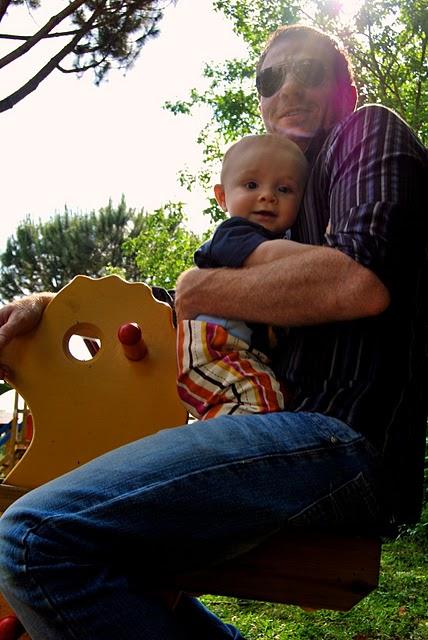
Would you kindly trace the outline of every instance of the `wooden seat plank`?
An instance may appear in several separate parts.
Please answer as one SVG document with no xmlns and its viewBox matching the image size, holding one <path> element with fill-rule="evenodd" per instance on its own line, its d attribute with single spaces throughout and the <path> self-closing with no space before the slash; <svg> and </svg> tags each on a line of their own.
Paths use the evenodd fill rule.
<svg viewBox="0 0 428 640">
<path fill-rule="evenodd" d="M 381 545 L 380 540 L 374 536 L 340 535 L 330 533 L 302 531 L 280 532 L 252 551 L 208 570 L 199 573 L 179 576 L 174 579 L 174 585 L 188 592 L 215 594 L 297 605 L 316 609 L 321 608 L 348 611 L 378 585 Z"/>
</svg>

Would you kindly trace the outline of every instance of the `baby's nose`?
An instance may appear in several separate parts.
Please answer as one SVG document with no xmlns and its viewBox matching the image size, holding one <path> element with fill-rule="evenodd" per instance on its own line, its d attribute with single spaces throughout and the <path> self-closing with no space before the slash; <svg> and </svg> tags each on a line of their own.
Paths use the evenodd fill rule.
<svg viewBox="0 0 428 640">
<path fill-rule="evenodd" d="M 259 197 L 263 200 L 272 201 L 276 199 L 276 194 L 275 190 L 266 188 L 267 189 L 263 189 Z"/>
</svg>

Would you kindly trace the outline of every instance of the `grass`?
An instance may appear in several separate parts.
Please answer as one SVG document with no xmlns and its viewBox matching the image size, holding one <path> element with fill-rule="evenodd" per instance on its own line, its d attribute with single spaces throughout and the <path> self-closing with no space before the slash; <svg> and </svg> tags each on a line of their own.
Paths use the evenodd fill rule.
<svg viewBox="0 0 428 640">
<path fill-rule="evenodd" d="M 352 611 L 345 613 L 322 611 L 308 613 L 297 607 L 209 596 L 202 598 L 203 602 L 221 618 L 236 625 L 247 640 L 428 640 L 428 527 L 419 526 L 419 530 L 404 535 L 395 541 L 384 544 L 382 554 L 381 575 L 378 589 L 357 605 Z"/>
</svg>

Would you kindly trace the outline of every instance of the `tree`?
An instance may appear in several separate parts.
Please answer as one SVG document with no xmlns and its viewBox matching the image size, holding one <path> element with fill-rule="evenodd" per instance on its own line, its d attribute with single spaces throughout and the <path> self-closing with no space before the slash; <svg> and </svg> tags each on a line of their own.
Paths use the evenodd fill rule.
<svg viewBox="0 0 428 640">
<path fill-rule="evenodd" d="M 168 204 L 152 213 L 127 208 L 124 197 L 118 206 L 114 208 L 111 202 L 97 213 L 93 212 L 85 215 L 72 214 L 67 210 L 61 214 L 57 214 L 48 221 L 35 223 L 28 218 L 18 226 L 15 236 L 8 239 L 5 251 L 1 257 L 0 294 L 5 301 L 31 292 L 46 291 L 58 291 L 76 275 L 81 274 L 93 277 L 99 277 L 115 272 L 130 280 L 143 280 L 150 284 L 172 287 L 180 272 L 191 266 L 194 252 L 201 242 L 199 237 L 184 227 L 185 220 L 181 204 Z"/>
<path fill-rule="evenodd" d="M 124 245 L 125 254 L 134 259 L 140 275 L 140 279 L 150 285 L 162 286 L 168 289 L 173 288 L 178 277 L 184 270 L 192 266 L 194 253 L 201 243 L 201 238 L 186 228 L 182 203 L 168 203 L 145 217 L 142 228 L 138 236 L 128 239 Z"/>
<path fill-rule="evenodd" d="M 131 277 L 136 276 L 137 272 L 130 261 L 125 263 L 121 246 L 128 237 L 139 234 L 142 214 L 137 214 L 127 207 L 123 197 L 118 207 L 114 208 L 111 202 L 97 213 L 93 212 L 85 215 L 72 214 L 66 209 L 63 214 L 57 214 L 45 223 L 34 223 L 29 217 L 18 226 L 16 235 L 8 239 L 5 251 L 1 257 L 0 293 L 5 300 L 31 292 L 44 291 L 57 291 L 78 273 L 95 277 L 103 275 L 107 265 L 124 267 L 127 275 Z"/>
<path fill-rule="evenodd" d="M 49 19 L 43 27 L 31 35 L 0 33 L 0 39 L 23 42 L 0 59 L 0 69 L 12 63 L 27 53 L 35 46 L 43 41 L 50 39 L 60 43 L 56 54 L 41 67 L 33 77 L 11 94 L 0 100 L 0 112 L 10 109 L 32 92 L 56 69 L 64 73 L 74 73 L 81 74 L 90 69 L 94 71 L 97 85 L 103 80 L 114 63 L 118 68 L 129 69 L 135 61 L 147 39 L 158 35 L 159 31 L 157 25 L 163 14 L 161 9 L 172 0 L 72 0 L 60 11 Z M 0 22 L 6 18 L 8 10 L 24 3 L 32 10 L 41 7 L 42 0 L 0 0 Z M 57 30 L 58 25 L 64 25 L 62 30 Z"/>
<path fill-rule="evenodd" d="M 300 21 L 325 29 L 338 38 L 348 50 L 354 63 L 361 104 L 368 102 L 379 102 L 393 109 L 407 121 L 424 141 L 428 143 L 428 0 L 366 0 L 352 19 L 345 19 L 338 0 L 214 0 L 214 7 L 232 21 L 235 32 L 245 41 L 249 52 L 245 59 L 233 59 L 216 66 L 206 64 L 202 73 L 210 82 L 206 91 L 201 92 L 193 89 L 188 100 L 165 104 L 166 108 L 176 114 L 192 114 L 192 109 L 202 104 L 210 107 L 212 116 L 199 135 L 198 141 L 203 147 L 203 166 L 196 176 L 183 169 L 180 179 L 190 190 L 195 182 L 207 188 L 227 144 L 246 134 L 263 130 L 254 83 L 255 64 L 269 34 L 281 24 L 290 24 Z M 214 200 L 210 198 L 210 205 L 205 211 L 215 221 L 224 217 Z"/>
</svg>

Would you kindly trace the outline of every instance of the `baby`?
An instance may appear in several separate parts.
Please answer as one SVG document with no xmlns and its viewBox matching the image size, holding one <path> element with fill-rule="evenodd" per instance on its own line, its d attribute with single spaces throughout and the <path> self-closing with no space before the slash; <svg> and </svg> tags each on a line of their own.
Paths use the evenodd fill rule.
<svg viewBox="0 0 428 640">
<path fill-rule="evenodd" d="M 284 239 L 285 233 L 295 221 L 303 194 L 308 170 L 307 162 L 301 150 L 290 140 L 275 134 L 246 136 L 230 147 L 224 156 L 221 174 L 221 183 L 214 186 L 214 193 L 219 206 L 230 214 L 230 218 L 219 225 L 212 238 L 201 246 L 195 254 L 195 264 L 201 268 L 231 267 L 236 268 L 269 262 L 289 255 L 299 248 Z M 282 410 L 284 406 L 284 391 L 270 366 L 269 328 L 265 325 L 248 324 L 237 320 L 200 315 L 196 319 L 181 321 L 178 326 L 177 354 L 178 358 L 178 392 L 189 413 L 199 419 L 210 419 L 222 414 L 263 413 Z"/>
</svg>

